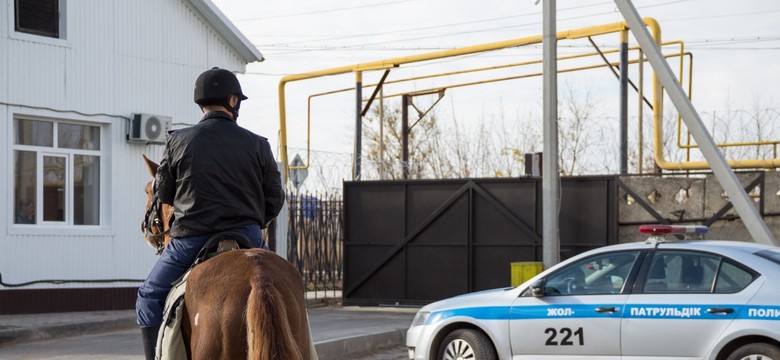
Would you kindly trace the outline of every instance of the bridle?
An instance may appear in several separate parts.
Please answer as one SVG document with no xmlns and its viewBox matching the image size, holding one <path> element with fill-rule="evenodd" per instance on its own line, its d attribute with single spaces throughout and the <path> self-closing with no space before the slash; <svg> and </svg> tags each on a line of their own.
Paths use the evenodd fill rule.
<svg viewBox="0 0 780 360">
<path fill-rule="evenodd" d="M 165 228 L 161 212 L 162 203 L 157 194 L 156 179 L 152 182 L 151 190 L 152 194 L 151 203 L 147 209 L 141 224 L 141 230 L 145 237 L 153 241 L 157 251 L 157 255 L 161 254 L 165 246 L 165 237 L 169 234 L 169 230 L 165 230 Z"/>
</svg>

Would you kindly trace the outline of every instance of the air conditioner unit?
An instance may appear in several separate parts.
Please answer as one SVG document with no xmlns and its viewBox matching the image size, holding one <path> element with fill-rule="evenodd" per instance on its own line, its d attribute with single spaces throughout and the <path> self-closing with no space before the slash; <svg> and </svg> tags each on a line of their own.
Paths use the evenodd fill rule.
<svg viewBox="0 0 780 360">
<path fill-rule="evenodd" d="M 168 130 L 171 128 L 172 118 L 165 116 L 146 114 L 133 114 L 130 121 L 127 137 L 128 141 L 141 142 L 156 144 L 164 144 L 166 140 Z"/>
</svg>

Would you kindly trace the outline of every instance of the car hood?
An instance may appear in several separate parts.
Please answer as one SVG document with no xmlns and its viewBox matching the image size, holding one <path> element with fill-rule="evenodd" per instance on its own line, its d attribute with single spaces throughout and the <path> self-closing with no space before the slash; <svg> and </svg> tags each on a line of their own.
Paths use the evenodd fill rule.
<svg viewBox="0 0 780 360">
<path fill-rule="evenodd" d="M 519 288 L 508 287 L 488 290 L 465 294 L 442 300 L 432 303 L 423 307 L 420 311 L 437 312 L 443 311 L 455 308 L 474 307 L 506 306 L 511 303 L 513 299 L 517 297 L 519 293 Z"/>
</svg>

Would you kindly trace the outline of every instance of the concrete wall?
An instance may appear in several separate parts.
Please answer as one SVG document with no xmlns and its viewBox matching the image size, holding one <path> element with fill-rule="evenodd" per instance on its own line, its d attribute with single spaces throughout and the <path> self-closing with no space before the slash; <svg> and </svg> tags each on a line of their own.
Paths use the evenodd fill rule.
<svg viewBox="0 0 780 360">
<path fill-rule="evenodd" d="M 662 217 L 676 223 L 697 225 L 715 216 L 728 202 L 728 198 L 716 178 L 712 175 L 693 177 L 639 177 L 633 176 L 621 177 L 620 180 Z M 763 204 L 764 219 L 776 238 L 780 238 L 780 173 L 776 172 L 737 173 L 737 177 L 744 187 L 764 175 L 763 181 L 753 190 L 749 192 L 757 209 Z M 626 191 L 619 189 L 618 212 L 619 231 L 621 242 L 640 241 L 647 237 L 638 233 L 638 224 L 654 224 L 659 222 L 633 198 L 628 195 Z M 750 235 L 734 209 L 732 208 L 710 227 L 710 231 L 704 238 L 711 239 L 726 239 L 744 241 L 750 241 Z"/>
</svg>

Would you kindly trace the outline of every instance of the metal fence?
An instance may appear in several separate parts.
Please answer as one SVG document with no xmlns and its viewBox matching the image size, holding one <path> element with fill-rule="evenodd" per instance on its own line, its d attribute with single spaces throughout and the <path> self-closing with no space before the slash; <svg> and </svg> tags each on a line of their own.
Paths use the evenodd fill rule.
<svg viewBox="0 0 780 360">
<path fill-rule="evenodd" d="M 343 229 L 343 202 L 340 195 L 323 193 L 290 193 L 286 196 L 289 211 L 288 254 L 288 259 L 302 274 L 307 291 L 315 297 L 324 298 L 341 297 L 343 270 L 342 251 Z"/>
<path fill-rule="evenodd" d="M 542 260 L 542 178 L 520 178 L 382 181 L 344 182 L 345 219 L 344 250 L 344 275 L 342 304 L 366 306 L 401 305 L 415 306 L 469 292 L 511 286 L 511 264 L 519 262 L 538 262 Z M 585 251 L 617 242 L 617 225 L 615 213 L 615 177 L 603 176 L 569 177 L 561 179 L 561 199 L 559 209 L 561 258 L 565 259 Z"/>
</svg>

